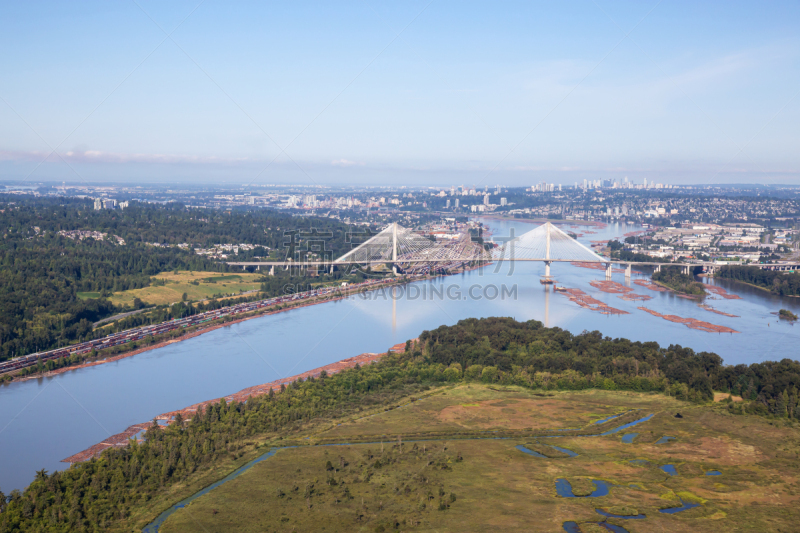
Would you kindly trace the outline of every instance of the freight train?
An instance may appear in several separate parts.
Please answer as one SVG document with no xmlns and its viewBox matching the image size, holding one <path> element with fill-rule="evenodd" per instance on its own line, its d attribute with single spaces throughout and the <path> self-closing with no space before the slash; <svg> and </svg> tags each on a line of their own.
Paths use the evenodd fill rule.
<svg viewBox="0 0 800 533">
<path fill-rule="evenodd" d="M 70 356 L 87 354 L 94 349 L 98 351 L 111 347 L 136 341 L 176 330 L 188 328 L 228 316 L 235 316 L 280 304 L 327 296 L 341 289 L 338 287 L 328 287 L 319 289 L 285 295 L 268 299 L 243 303 L 225 307 L 184 318 L 175 319 L 155 325 L 143 326 L 111 334 L 104 337 L 52 350 L 35 353 L 19 357 L 0 363 L 0 374 L 11 372 L 24 368 L 37 365 L 38 363 Z M 347 292 L 387 284 L 395 280 L 387 279 L 372 280 L 350 285 Z"/>
</svg>

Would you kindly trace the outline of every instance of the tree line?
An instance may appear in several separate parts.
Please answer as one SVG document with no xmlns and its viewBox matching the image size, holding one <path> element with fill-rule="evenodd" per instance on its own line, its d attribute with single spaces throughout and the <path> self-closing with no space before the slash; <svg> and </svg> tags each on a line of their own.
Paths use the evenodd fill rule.
<svg viewBox="0 0 800 533">
<path fill-rule="evenodd" d="M 766 415 L 800 417 L 798 389 L 800 385 L 800 362 L 789 359 L 745 365 L 724 365 L 721 357 L 711 352 L 695 352 L 690 348 L 673 345 L 665 348 L 654 342 L 636 342 L 626 339 L 605 337 L 597 331 L 575 335 L 559 328 L 545 328 L 539 321 L 517 322 L 509 318 L 464 319 L 455 325 L 421 333 L 420 337 L 429 361 L 453 368 L 452 373 L 529 387 L 573 390 L 589 388 L 659 391 L 684 400 L 701 402 L 713 399 L 713 390 L 723 391 L 742 396 L 747 402 L 742 407 L 750 412 Z"/>
<path fill-rule="evenodd" d="M 99 458 L 50 475 L 42 469 L 27 489 L 0 496 L 0 532 L 32 531 L 96 531 L 131 527 L 127 522 L 133 510 L 156 498 L 167 498 L 177 483 L 186 483 L 220 461 L 239 458 L 252 449 L 254 436 L 281 437 L 301 430 L 303 424 L 319 418 L 335 419 L 370 406 L 388 405 L 399 398 L 437 384 L 473 381 L 514 385 L 543 390 L 574 390 L 597 388 L 608 390 L 658 391 L 687 401 L 704 402 L 711 400 L 716 389 L 745 397 L 732 412 L 795 418 L 799 417 L 797 388 L 800 383 L 800 363 L 790 360 L 746 365 L 726 366 L 718 355 L 673 345 L 663 348 L 656 343 L 607 338 L 595 331 L 574 335 L 558 328 L 546 328 L 538 321 L 518 322 L 510 318 L 470 319 L 422 333 L 416 346 L 408 341 L 405 354 L 389 354 L 379 363 L 293 383 L 279 393 L 254 397 L 243 403 L 221 401 L 198 411 L 189 422 L 179 418 L 165 430 L 153 426 L 146 432 L 144 441 L 105 450 Z"/>
<path fill-rule="evenodd" d="M 696 281 L 692 275 L 682 273 L 678 267 L 662 267 L 661 270 L 652 274 L 652 279 L 672 289 L 682 293 L 694 295 L 702 295 L 707 294 L 702 283 Z"/>
<path fill-rule="evenodd" d="M 732 265 L 723 267 L 715 273 L 715 277 L 740 281 L 764 288 L 775 294 L 783 296 L 800 296 L 800 273 L 791 273 L 768 270 L 764 270 L 758 267 L 752 266 L 744 266 Z"/>
</svg>

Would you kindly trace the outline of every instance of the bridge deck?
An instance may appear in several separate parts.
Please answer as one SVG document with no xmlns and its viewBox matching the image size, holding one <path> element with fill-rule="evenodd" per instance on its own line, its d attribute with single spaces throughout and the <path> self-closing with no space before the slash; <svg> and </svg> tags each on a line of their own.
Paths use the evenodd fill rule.
<svg viewBox="0 0 800 533">
<path fill-rule="evenodd" d="M 723 266 L 710 262 L 684 263 L 643 262 L 612 260 L 614 259 L 602 260 L 582 261 L 570 259 L 519 258 L 515 259 L 505 258 L 503 259 L 486 260 L 486 262 L 550 262 L 554 263 L 561 262 L 571 263 L 573 262 L 606 264 L 610 263 L 618 265 L 683 266 Z M 321 261 L 295 262 L 286 261 L 242 262 L 225 262 L 232 266 L 324 266 L 347 265 L 366 265 L 391 264 L 393 260 L 349 261 Z M 398 259 L 396 263 L 439 263 L 472 262 L 475 258 L 452 258 L 448 259 L 420 259 L 416 260 Z"/>
</svg>

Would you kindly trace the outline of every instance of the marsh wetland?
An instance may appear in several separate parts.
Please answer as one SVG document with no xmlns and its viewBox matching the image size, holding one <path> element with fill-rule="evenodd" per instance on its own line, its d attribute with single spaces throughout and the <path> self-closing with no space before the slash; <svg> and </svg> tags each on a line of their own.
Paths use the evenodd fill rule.
<svg viewBox="0 0 800 533">
<path fill-rule="evenodd" d="M 271 455 L 172 513 L 157 529 L 165 533 L 202 529 L 206 531 L 584 531 L 607 530 L 614 531 L 792 531 L 798 519 L 797 502 L 800 431 L 791 424 L 750 416 L 733 415 L 721 405 L 692 405 L 662 395 L 614 391 L 554 392 L 540 393 L 512 386 L 491 386 L 474 383 L 437 388 L 375 411 L 319 425 L 310 424 L 295 434 L 259 443 L 259 451 Z M 624 442 L 625 430 L 634 422 L 638 436 L 631 442 Z"/>
</svg>

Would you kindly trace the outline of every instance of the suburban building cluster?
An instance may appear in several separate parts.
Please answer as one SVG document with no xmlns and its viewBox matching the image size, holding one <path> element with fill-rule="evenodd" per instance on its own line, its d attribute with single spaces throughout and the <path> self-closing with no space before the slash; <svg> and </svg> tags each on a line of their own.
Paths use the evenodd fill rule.
<svg viewBox="0 0 800 533">
<path fill-rule="evenodd" d="M 125 240 L 117 235 L 109 235 L 106 233 L 96 231 L 74 230 L 70 231 L 64 230 L 60 230 L 58 235 L 74 240 L 78 240 L 82 241 L 86 239 L 91 239 L 99 241 L 103 241 L 105 240 L 112 243 L 112 244 L 125 245 Z M 39 233 L 39 227 L 34 227 L 37 234 Z"/>
<path fill-rule="evenodd" d="M 625 250 L 658 258 L 664 258 L 673 260 L 696 259 L 712 260 L 721 264 L 739 264 L 759 262 L 767 258 L 771 258 L 777 253 L 788 253 L 797 248 L 797 239 L 800 235 L 800 230 L 784 228 L 771 230 L 761 225 L 749 223 L 721 224 L 688 224 L 677 227 L 660 227 L 646 235 L 629 237 L 626 239 Z"/>
</svg>

